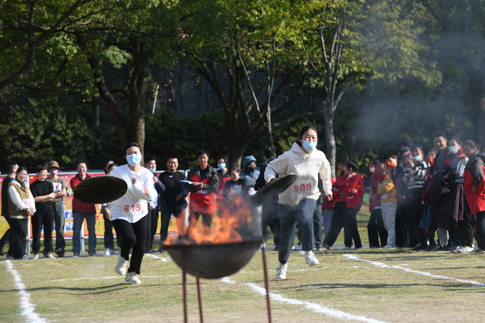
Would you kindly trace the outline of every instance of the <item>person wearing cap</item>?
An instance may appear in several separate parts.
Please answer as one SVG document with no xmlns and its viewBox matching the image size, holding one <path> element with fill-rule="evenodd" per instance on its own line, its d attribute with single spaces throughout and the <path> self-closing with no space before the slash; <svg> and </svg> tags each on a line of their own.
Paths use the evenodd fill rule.
<svg viewBox="0 0 485 323">
<path fill-rule="evenodd" d="M 67 193 L 67 185 L 64 178 L 57 176 L 60 169 L 58 162 L 53 160 L 49 162 L 47 169 L 51 176 L 45 180 L 51 182 L 53 186 L 53 191 L 56 195 L 56 198 L 54 199 L 55 209 L 55 219 L 54 217 L 56 235 L 55 252 L 59 257 L 63 257 L 66 244 L 64 236 L 65 222 L 64 202 L 63 198 Z"/>
<path fill-rule="evenodd" d="M 260 174 L 260 170 L 257 167 L 257 162 L 256 158 L 252 155 L 248 156 L 243 157 L 243 168 L 244 170 L 240 172 L 240 176 L 243 177 L 248 177 L 254 180 L 255 181 L 257 180 Z"/>
</svg>

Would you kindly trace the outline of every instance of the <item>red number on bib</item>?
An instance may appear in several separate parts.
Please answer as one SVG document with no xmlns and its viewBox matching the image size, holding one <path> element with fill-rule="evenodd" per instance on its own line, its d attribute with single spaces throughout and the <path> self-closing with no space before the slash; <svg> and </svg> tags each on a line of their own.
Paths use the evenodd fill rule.
<svg viewBox="0 0 485 323">
<path fill-rule="evenodd" d="M 124 210 L 126 212 L 130 211 L 129 210 L 129 205 L 125 205 Z"/>
<path fill-rule="evenodd" d="M 309 190 L 309 192 L 312 188 L 311 182 L 310 184 L 309 182 L 306 186 L 306 190 Z"/>
<path fill-rule="evenodd" d="M 141 210 L 141 206 L 142 205 L 138 204 L 136 206 L 136 211 L 140 211 Z"/>
</svg>

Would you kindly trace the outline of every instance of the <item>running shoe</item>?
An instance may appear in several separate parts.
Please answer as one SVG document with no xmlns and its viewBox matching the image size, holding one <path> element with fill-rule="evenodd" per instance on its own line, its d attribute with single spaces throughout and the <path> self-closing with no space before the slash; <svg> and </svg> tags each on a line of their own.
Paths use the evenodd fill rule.
<svg viewBox="0 0 485 323">
<path fill-rule="evenodd" d="M 39 254 L 38 253 L 33 255 L 35 256 L 31 259 L 34 260 L 38 260 L 39 258 Z"/>
<path fill-rule="evenodd" d="M 48 258 L 55 259 L 55 258 L 52 252 L 48 252 L 47 256 L 45 257 Z"/>
<path fill-rule="evenodd" d="M 115 266 L 115 272 L 120 275 L 125 275 L 127 271 L 127 265 L 128 261 L 126 261 L 123 257 L 119 256 L 118 261 L 118 262 Z"/>
<path fill-rule="evenodd" d="M 317 258 L 315 257 L 313 252 L 311 251 L 305 251 L 305 257 L 306 263 L 312 266 L 319 264 L 319 262 Z"/>
<path fill-rule="evenodd" d="M 281 264 L 281 262 L 277 268 L 276 279 L 286 279 L 287 264 Z"/>
<path fill-rule="evenodd" d="M 140 284 L 142 283 L 137 276 L 138 275 L 134 272 L 130 273 L 128 272 L 125 277 L 125 281 L 130 283 L 131 284 Z"/>
</svg>

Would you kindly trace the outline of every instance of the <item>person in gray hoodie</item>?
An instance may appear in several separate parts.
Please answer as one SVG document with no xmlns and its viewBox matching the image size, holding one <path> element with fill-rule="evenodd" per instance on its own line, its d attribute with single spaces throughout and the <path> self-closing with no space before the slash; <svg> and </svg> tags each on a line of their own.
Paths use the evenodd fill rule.
<svg viewBox="0 0 485 323">
<path fill-rule="evenodd" d="M 280 219 L 280 229 L 281 233 L 279 251 L 279 264 L 276 275 L 277 279 L 286 279 L 287 264 L 294 238 L 297 222 L 302 232 L 302 248 L 304 252 L 306 263 L 312 266 L 320 263 L 313 253 L 313 213 L 321 193 L 318 187 L 318 176 L 320 175 L 327 200 L 333 199 L 332 193 L 331 174 L 330 165 L 324 153 L 316 148 L 318 138 L 317 129 L 313 126 L 309 125 L 302 128 L 299 133 L 299 140 L 293 143 L 291 150 L 284 153 L 267 165 L 264 176 L 267 183 L 276 178 L 289 174 L 296 174 L 297 178 L 294 183 L 278 196 L 278 211 Z"/>
</svg>

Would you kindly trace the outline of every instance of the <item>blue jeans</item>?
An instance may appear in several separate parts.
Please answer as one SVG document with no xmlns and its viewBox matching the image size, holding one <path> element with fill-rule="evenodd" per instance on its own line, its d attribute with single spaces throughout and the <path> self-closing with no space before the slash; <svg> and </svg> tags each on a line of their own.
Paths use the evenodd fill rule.
<svg viewBox="0 0 485 323">
<path fill-rule="evenodd" d="M 73 253 L 80 253 L 81 249 L 81 231 L 83 220 L 86 219 L 88 230 L 89 235 L 88 242 L 89 251 L 95 251 L 96 247 L 95 221 L 95 214 L 88 214 L 75 211 L 73 213 Z"/>
<path fill-rule="evenodd" d="M 64 236 L 65 224 L 65 217 L 64 204 L 63 200 L 59 200 L 55 202 L 57 206 L 57 210 L 55 212 L 55 218 L 56 242 L 56 250 L 60 248 L 64 250 L 66 245 Z"/>
<path fill-rule="evenodd" d="M 280 230 L 281 234 L 280 238 L 279 261 L 282 265 L 287 263 L 294 241 L 297 222 L 301 232 L 302 251 L 309 251 L 313 250 L 313 237 L 314 233 L 313 228 L 313 215 L 316 205 L 316 200 L 305 198 L 297 206 L 293 206 L 278 204 L 278 208 L 280 220 Z"/>
</svg>

